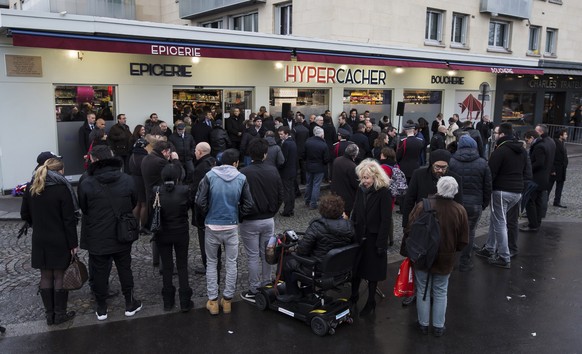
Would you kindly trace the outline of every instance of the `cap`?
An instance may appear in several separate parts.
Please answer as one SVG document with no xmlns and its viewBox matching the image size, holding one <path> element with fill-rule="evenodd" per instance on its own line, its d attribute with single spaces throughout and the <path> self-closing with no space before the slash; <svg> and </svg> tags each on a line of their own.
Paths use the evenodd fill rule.
<svg viewBox="0 0 582 354">
<path fill-rule="evenodd" d="M 351 134 L 350 133 L 349 131 L 343 128 L 339 128 L 337 132 L 339 133 L 337 134 L 344 138 L 349 138 Z"/>
<path fill-rule="evenodd" d="M 415 129 L 416 127 L 416 125 L 414 124 L 405 123 L 403 126 L 403 129 L 407 130 L 411 129 Z"/>
<path fill-rule="evenodd" d="M 176 129 L 181 129 L 179 130 L 184 129 L 185 129 L 185 125 L 184 123 L 180 123 L 176 125 Z"/>
<path fill-rule="evenodd" d="M 62 159 L 62 156 L 59 156 L 49 151 L 45 151 L 40 153 L 37 158 L 37 162 L 39 165 L 43 165 L 48 159 L 55 158 Z"/>
<path fill-rule="evenodd" d="M 260 120 L 262 121 L 263 119 L 261 116 L 257 115 L 257 117 L 256 115 L 253 121 L 257 122 L 255 121 Z"/>
</svg>

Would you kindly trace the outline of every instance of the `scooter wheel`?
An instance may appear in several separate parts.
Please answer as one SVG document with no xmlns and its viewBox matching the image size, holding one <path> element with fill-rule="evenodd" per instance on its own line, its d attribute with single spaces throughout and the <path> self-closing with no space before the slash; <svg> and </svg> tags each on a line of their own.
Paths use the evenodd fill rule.
<svg viewBox="0 0 582 354">
<path fill-rule="evenodd" d="M 257 292 L 255 296 L 255 303 L 258 309 L 262 311 L 266 310 L 269 306 L 269 303 L 267 297 L 261 292 Z"/>
<path fill-rule="evenodd" d="M 322 317 L 317 316 L 312 318 L 311 323 L 311 328 L 314 333 L 319 336 L 325 336 L 330 330 L 330 328 L 328 322 L 323 319 Z"/>
</svg>

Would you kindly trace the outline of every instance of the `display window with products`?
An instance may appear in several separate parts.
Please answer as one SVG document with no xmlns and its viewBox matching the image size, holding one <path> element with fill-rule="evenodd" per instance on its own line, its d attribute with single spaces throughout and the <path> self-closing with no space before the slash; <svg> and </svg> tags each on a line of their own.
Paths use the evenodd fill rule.
<svg viewBox="0 0 582 354">
<path fill-rule="evenodd" d="M 330 94 L 329 89 L 313 89 L 291 88 L 270 88 L 270 112 L 273 117 L 283 116 L 288 110 L 295 112 L 299 111 L 307 117 L 312 114 L 321 115 L 329 108 Z"/>
<path fill-rule="evenodd" d="M 410 119 L 416 121 L 421 117 L 425 118 L 431 124 L 437 115 L 442 112 L 442 91 L 418 90 L 404 90 L 404 108 L 403 123 Z"/>
<path fill-rule="evenodd" d="M 197 111 L 211 110 L 215 119 L 223 119 L 223 113 L 229 113 L 235 108 L 239 108 L 243 113 L 247 110 L 251 110 L 253 93 L 252 89 L 225 89 L 219 88 L 209 89 L 187 88 L 173 88 L 173 95 L 174 122 L 190 112 L 196 114 Z"/>
<path fill-rule="evenodd" d="M 112 120 L 115 116 L 115 97 L 116 89 L 114 85 L 55 85 L 54 91 L 55 103 L 55 112 L 57 122 L 77 121 L 85 121 L 87 113 L 91 112 L 95 113 L 98 118 L 102 118 L 106 120 Z"/>
<path fill-rule="evenodd" d="M 392 90 L 378 90 L 356 89 L 344 89 L 343 102 L 344 111 L 348 113 L 351 109 L 355 109 L 359 112 L 362 113 L 366 111 L 370 111 L 370 117 L 375 118 L 377 123 L 384 115 L 390 116 L 392 97 Z"/>
<path fill-rule="evenodd" d="M 516 126 L 530 126 L 534 124 L 534 113 L 536 98 L 536 93 L 532 92 L 507 92 L 503 95 L 502 118 L 502 122 L 509 122 Z"/>
</svg>

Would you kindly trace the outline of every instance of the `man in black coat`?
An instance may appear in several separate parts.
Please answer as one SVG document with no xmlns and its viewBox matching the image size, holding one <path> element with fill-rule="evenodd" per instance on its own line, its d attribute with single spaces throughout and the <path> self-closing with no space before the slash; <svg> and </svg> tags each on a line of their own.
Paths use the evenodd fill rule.
<svg viewBox="0 0 582 354">
<path fill-rule="evenodd" d="M 199 116 L 195 124 L 192 126 L 191 133 L 196 143 L 205 142 L 210 143 L 210 133 L 212 129 L 212 120 L 205 117 L 207 116 Z M 211 116 L 211 111 L 207 114 Z"/>
<path fill-rule="evenodd" d="M 300 183 L 305 185 L 306 181 L 305 160 L 304 158 L 306 142 L 309 136 L 309 132 L 308 128 L 304 124 L 304 118 L 302 114 L 298 114 L 296 118 L 296 123 L 292 130 L 294 133 L 294 138 L 297 145 L 297 151 L 299 162 Z"/>
<path fill-rule="evenodd" d="M 430 142 L 430 148 L 431 152 L 437 150 L 446 148 L 446 144 L 445 143 L 447 127 L 443 125 L 439 125 L 437 129 L 439 130 L 435 133 L 434 133 L 432 138 Z"/>
<path fill-rule="evenodd" d="M 225 129 L 227 132 L 233 148 L 239 150 L 244 130 L 244 117 L 241 113 L 239 108 L 234 108 L 232 113 L 229 118 L 226 119 L 225 124 Z"/>
<path fill-rule="evenodd" d="M 185 132 L 185 123 L 179 123 L 176 127 L 176 131 L 170 136 L 169 140 L 174 146 L 175 150 L 179 157 L 181 163 L 186 172 L 186 181 L 189 181 L 194 171 L 193 159 L 195 147 L 195 142 L 191 134 Z"/>
<path fill-rule="evenodd" d="M 107 136 L 107 140 L 115 156 L 119 157 L 124 161 L 123 167 L 126 172 L 129 160 L 129 156 L 131 151 L 131 147 L 132 134 L 126 122 L 126 118 L 125 114 L 117 114 L 117 123 L 111 127 Z"/>
<path fill-rule="evenodd" d="M 298 151 L 297 146 L 292 136 L 289 127 L 283 126 L 278 129 L 279 136 L 282 142 L 281 148 L 284 158 L 284 163 L 279 168 L 279 172 L 282 182 L 284 190 L 283 200 L 284 202 L 284 208 L 280 215 L 287 217 L 294 215 L 295 197 L 295 184 L 297 180 L 297 173 Z"/>
<path fill-rule="evenodd" d="M 527 216 L 528 220 L 528 225 L 520 228 L 520 231 L 529 232 L 533 232 L 538 231 L 547 208 L 547 194 L 550 187 L 550 174 L 553 167 L 556 148 L 555 142 L 547 135 L 548 129 L 546 125 L 538 124 L 535 129 L 540 136 L 533 142 L 530 148 L 530 157 L 532 170 L 533 180 L 537 185 L 537 188 L 530 194 L 530 198 L 526 205 Z"/>
<path fill-rule="evenodd" d="M 196 159 L 194 171 L 190 185 L 191 194 L 191 199 L 194 200 L 197 192 L 199 184 L 209 170 L 210 171 L 216 164 L 216 159 L 210 155 L 211 150 L 210 145 L 206 142 L 201 142 L 196 145 L 195 150 L 195 155 Z M 200 208 L 195 204 L 192 205 L 192 225 L 196 227 L 198 236 L 199 245 L 203 267 L 195 267 L 194 271 L 197 274 L 206 274 L 207 258 L 205 248 L 205 227 L 204 220 L 205 216 Z M 217 259 L 220 259 L 221 251 L 219 247 L 218 252 Z M 218 264 L 218 269 L 220 269 L 220 261 Z"/>
<path fill-rule="evenodd" d="M 209 134 L 210 139 L 211 153 L 213 157 L 217 158 L 218 161 L 220 161 L 220 157 L 225 150 L 231 147 L 231 142 L 226 131 L 222 126 L 222 122 L 220 119 L 213 122 L 213 127 Z"/>
<path fill-rule="evenodd" d="M 555 182 L 556 183 L 556 187 L 553 205 L 554 206 L 562 208 L 568 208 L 561 204 L 561 199 L 564 183 L 566 179 L 566 172 L 568 165 L 568 161 L 567 150 L 565 144 L 568 138 L 568 134 L 567 129 L 562 129 L 556 132 L 554 139 L 556 146 L 556 150 L 554 158 L 554 162 L 552 171 L 550 175 L 550 184 L 549 193 L 552 189 Z"/>
<path fill-rule="evenodd" d="M 258 288 L 270 283 L 272 279 L 272 267 L 266 262 L 264 246 L 275 233 L 274 215 L 278 212 L 283 200 L 283 185 L 276 167 L 268 163 L 264 163 L 268 151 L 269 145 L 265 139 L 254 139 L 249 146 L 248 151 L 253 163 L 241 169 L 240 172 L 245 175 L 250 189 L 254 205 L 251 212 L 243 217 L 239 227 L 239 233 L 248 259 L 249 285 L 249 290 L 241 294 L 241 299 L 254 303 Z"/>
<path fill-rule="evenodd" d="M 353 142 L 357 145 L 359 149 L 359 153 L 355 163 L 361 162 L 362 160 L 371 155 L 371 150 L 368 138 L 365 134 L 365 124 L 358 124 L 357 129 L 352 135 L 349 140 Z"/>
<path fill-rule="evenodd" d="M 84 179 L 79 190 L 79 204 L 83 213 L 91 222 L 86 225 L 86 239 L 88 251 L 95 271 L 94 278 L 94 289 L 97 305 L 96 315 L 98 320 L 107 320 L 107 305 L 106 301 L 108 293 L 107 285 L 110 274 L 111 262 L 115 261 L 122 290 L 125 297 L 125 315 L 130 317 L 142 309 L 142 302 L 134 298 L 133 291 L 134 285 L 131 264 L 131 243 L 119 243 L 117 236 L 117 223 L 116 214 L 130 214 L 137 203 L 137 193 L 131 176 L 121 173 L 122 161 L 113 158 L 100 160 L 94 160 L 88 170 L 88 177 Z"/>
<path fill-rule="evenodd" d="M 423 140 L 415 136 L 415 124 L 405 124 L 404 129 L 407 137 L 402 140 L 398 147 L 397 154 L 397 161 L 401 169 L 405 175 L 408 183 L 410 183 L 413 173 L 420 165 L 420 156 L 424 146 Z M 435 185 L 435 193 L 436 191 L 436 183 Z"/>
<path fill-rule="evenodd" d="M 344 211 L 347 216 L 350 215 L 353 207 L 355 196 L 359 183 L 356 173 L 356 164 L 354 162 L 358 155 L 359 149 L 357 145 L 352 143 L 346 147 L 343 155 L 336 158 L 333 162 L 333 178 L 331 183 L 330 190 L 344 199 Z"/>
<path fill-rule="evenodd" d="M 322 182 L 326 168 L 326 166 L 330 161 L 330 157 L 329 150 L 325 142 L 323 129 L 319 127 L 314 127 L 314 136 L 306 140 L 304 155 L 306 174 L 306 183 L 304 199 L 306 205 L 311 209 L 317 209 L 317 205 L 319 198 L 321 182 Z"/>
<path fill-rule="evenodd" d="M 78 133 L 79 143 L 80 148 L 83 155 L 87 153 L 89 149 L 91 144 L 91 140 L 89 136 L 91 132 L 95 126 L 95 120 L 96 118 L 94 113 L 88 113 L 86 120 L 80 128 Z"/>
</svg>

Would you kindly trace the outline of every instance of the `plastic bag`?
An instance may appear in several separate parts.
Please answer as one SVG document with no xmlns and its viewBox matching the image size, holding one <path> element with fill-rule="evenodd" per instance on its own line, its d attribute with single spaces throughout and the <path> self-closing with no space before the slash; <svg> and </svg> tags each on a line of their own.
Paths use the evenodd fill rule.
<svg viewBox="0 0 582 354">
<path fill-rule="evenodd" d="M 412 267 L 412 263 L 409 258 L 405 258 L 400 267 L 399 271 L 394 288 L 394 295 L 397 297 L 409 297 L 414 295 L 414 272 Z"/>
</svg>

